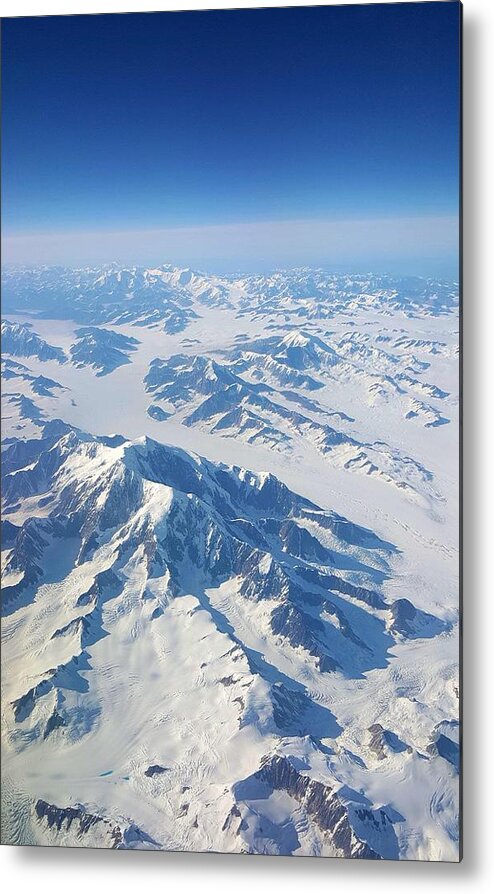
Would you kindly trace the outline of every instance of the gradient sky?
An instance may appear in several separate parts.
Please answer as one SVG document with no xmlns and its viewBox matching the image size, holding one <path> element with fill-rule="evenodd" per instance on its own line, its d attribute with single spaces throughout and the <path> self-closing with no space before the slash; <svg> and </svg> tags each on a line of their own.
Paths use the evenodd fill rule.
<svg viewBox="0 0 494 894">
<path fill-rule="evenodd" d="M 231 268 L 303 263 L 423 272 L 455 272 L 457 264 L 459 105 L 459 4 L 451 1 L 359 6 L 3 19 L 3 220 L 5 259 L 17 262 L 75 263 L 117 259 L 135 263 L 171 260 Z"/>
</svg>

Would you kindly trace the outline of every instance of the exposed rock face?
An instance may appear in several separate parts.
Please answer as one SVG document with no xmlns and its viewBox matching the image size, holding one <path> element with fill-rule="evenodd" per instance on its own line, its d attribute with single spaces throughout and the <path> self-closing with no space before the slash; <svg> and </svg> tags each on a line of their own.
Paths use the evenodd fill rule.
<svg viewBox="0 0 494 894">
<path fill-rule="evenodd" d="M 137 349 L 139 342 L 136 338 L 131 337 L 109 330 L 93 327 L 83 327 L 75 330 L 76 342 L 70 347 L 70 355 L 72 363 L 78 367 L 90 366 L 97 370 L 97 375 L 101 376 L 109 374 L 120 366 L 130 362 L 128 355 Z"/>
<path fill-rule="evenodd" d="M 308 815 L 328 838 L 338 854 L 347 858 L 368 859 L 381 859 L 381 855 L 372 849 L 368 844 L 357 837 L 350 823 L 348 811 L 337 794 L 331 787 L 309 777 L 298 771 L 286 756 L 274 755 L 266 759 L 261 768 L 255 775 L 256 779 L 267 784 L 272 789 L 284 791 L 295 799 L 304 809 Z"/>
<path fill-rule="evenodd" d="M 328 574 L 312 568 L 297 567 L 297 573 L 305 580 L 315 586 L 321 586 L 329 590 L 344 594 L 364 603 L 369 606 L 376 609 L 387 609 L 387 604 L 381 594 L 373 590 L 360 586 L 351 583 L 334 574 Z"/>
<path fill-rule="evenodd" d="M 437 725 L 434 731 L 434 736 L 427 748 L 428 754 L 434 757 L 438 756 L 446 760 L 459 774 L 461 766 L 461 751 L 459 739 L 459 727 L 457 722 L 444 722 Z"/>
<path fill-rule="evenodd" d="M 435 636 L 446 630 L 448 625 L 444 622 L 430 614 L 418 609 L 407 599 L 403 598 L 395 601 L 392 605 L 390 611 L 391 622 L 390 625 L 390 631 L 401 636 L 412 639 L 422 637 L 430 637 Z"/>
<path fill-rule="evenodd" d="M 311 617 L 300 609 L 292 605 L 283 604 L 274 609 L 271 616 L 271 628 L 274 633 L 284 635 L 293 647 L 303 647 L 309 654 L 317 658 L 319 669 L 323 672 L 335 671 L 339 666 L 338 662 L 331 658 L 318 638 L 324 636 L 324 627 L 322 623 Z"/>
<path fill-rule="evenodd" d="M 55 729 L 62 728 L 65 726 L 65 722 L 63 718 L 55 708 L 53 712 L 49 718 L 46 724 L 44 733 L 42 738 L 46 739 Z"/>
<path fill-rule="evenodd" d="M 144 775 L 148 777 L 151 777 L 165 773 L 168 769 L 158 764 L 153 764 L 155 765 L 151 765 L 145 770 Z"/>
<path fill-rule="evenodd" d="M 14 361 L 7 357 L 3 357 L 1 363 L 1 375 L 3 381 L 17 380 L 17 382 L 23 381 L 29 383 L 31 389 L 33 393 L 42 397 L 56 397 L 56 390 L 64 390 L 62 385 L 58 382 L 50 378 L 43 375 L 32 375 L 28 367 L 23 364 Z M 27 416 L 26 411 L 27 407 L 24 404 L 24 415 Z M 33 415 L 33 411 L 31 411 L 31 416 Z"/>
<path fill-rule="evenodd" d="M 35 805 L 35 811 L 36 815 L 39 820 L 45 820 L 49 828 L 55 827 L 59 832 L 64 823 L 68 831 L 74 822 L 78 828 L 78 834 L 81 835 L 87 833 L 91 826 L 105 821 L 100 817 L 86 813 L 84 809 L 80 807 L 68 807 L 62 808 L 48 803 L 40 798 Z M 121 834 L 119 829 L 117 839 L 115 844 L 121 841 Z M 112 837 L 114 831 L 112 828 Z"/>
<path fill-rule="evenodd" d="M 153 419 L 160 422 L 164 421 L 169 418 L 171 414 L 160 407 L 155 405 L 150 405 L 147 410 L 148 415 Z"/>
<path fill-rule="evenodd" d="M 55 360 L 63 364 L 67 359 L 62 349 L 49 344 L 36 333 L 30 323 L 13 323 L 4 319 L 1 324 L 2 346 L 2 353 L 20 357 L 36 357 L 40 360 Z"/>
<path fill-rule="evenodd" d="M 2 601 L 5 606 L 14 599 L 27 587 L 36 583 L 42 575 L 41 561 L 44 551 L 48 545 L 52 531 L 52 526 L 49 521 L 34 519 L 28 519 L 21 527 L 14 530 L 9 528 L 11 551 L 3 570 L 3 575 L 15 575 L 18 579 L 15 584 L 7 585 L 2 588 Z"/>
<path fill-rule="evenodd" d="M 116 849 L 125 849 L 139 847 L 147 847 L 153 849 L 160 847 L 157 843 L 132 822 L 125 825 L 114 822 L 103 816 L 87 812 L 84 806 L 79 805 L 74 807 L 59 807 L 40 799 L 34 804 L 34 814 L 39 823 L 46 826 L 56 839 L 58 833 L 63 833 L 63 843 L 74 841 L 74 845 L 94 847 L 102 847 Z"/>
<path fill-rule="evenodd" d="M 401 741 L 395 733 L 389 730 L 384 729 L 381 724 L 375 723 L 369 727 L 369 733 L 372 735 L 369 743 L 369 748 L 375 753 L 379 760 L 384 760 L 391 754 L 405 751 L 412 754 L 412 748 Z"/>
<path fill-rule="evenodd" d="M 19 526 L 13 524 L 6 519 L 2 519 L 1 524 L 1 541 L 2 549 L 10 549 L 14 545 L 20 529 Z"/>
</svg>

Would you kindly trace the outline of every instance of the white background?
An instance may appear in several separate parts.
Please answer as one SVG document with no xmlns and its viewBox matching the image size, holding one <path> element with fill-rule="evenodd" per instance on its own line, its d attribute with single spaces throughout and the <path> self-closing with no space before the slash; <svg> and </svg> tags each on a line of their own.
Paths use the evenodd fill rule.
<svg viewBox="0 0 494 894">
<path fill-rule="evenodd" d="M 290 894 L 309 887 L 327 892 L 335 886 L 348 894 L 358 890 L 370 894 L 399 890 L 399 894 L 417 891 L 454 894 L 468 886 L 469 893 L 492 889 L 494 861 L 494 737 L 492 733 L 494 670 L 494 575 L 492 565 L 494 550 L 493 501 L 492 410 L 494 335 L 494 246 L 492 226 L 494 148 L 492 110 L 494 103 L 494 0 L 464 0 L 464 491 L 464 749 L 464 859 L 462 864 L 379 863 L 335 860 L 158 853 L 71 850 L 38 848 L 0 848 L 0 870 L 5 890 L 32 890 L 39 894 L 51 894 L 55 890 L 78 894 L 118 889 L 119 894 L 165 888 L 194 889 L 202 894 L 264 892 Z M 185 2 L 102 0 L 3 0 L 2 16 L 208 8 L 253 7 L 264 4 L 253 2 Z M 269 6 L 310 5 L 302 3 L 270 0 Z"/>
</svg>

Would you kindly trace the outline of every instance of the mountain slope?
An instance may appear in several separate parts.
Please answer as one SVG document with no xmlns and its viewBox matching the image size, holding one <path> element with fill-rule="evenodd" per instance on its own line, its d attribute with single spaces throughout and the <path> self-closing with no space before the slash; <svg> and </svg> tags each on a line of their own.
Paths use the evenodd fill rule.
<svg viewBox="0 0 494 894">
<path fill-rule="evenodd" d="M 47 785 L 47 778 L 33 779 L 31 829 L 42 840 L 62 840 L 108 817 L 109 828 L 140 828 L 136 846 L 167 846 L 293 853 L 315 848 L 325 854 L 380 858 L 397 850 L 392 814 L 383 813 L 382 834 L 375 835 L 375 821 L 359 819 L 358 800 L 338 795 L 343 781 L 327 765 L 328 743 L 338 738 L 342 727 L 315 692 L 335 679 L 358 679 L 371 669 L 387 666 L 394 641 L 409 635 L 403 617 L 373 586 L 392 556 L 392 546 L 295 494 L 273 476 L 219 465 L 151 440 L 98 439 L 58 422 L 41 427 L 41 437 L 4 447 L 4 517 L 10 521 L 4 564 L 3 606 L 7 669 L 4 708 L 8 719 L 8 766 L 18 772 L 33 751 L 49 766 L 55 762 L 73 780 L 75 754 L 88 769 L 97 747 L 113 763 L 85 782 L 90 793 L 79 815 L 67 801 L 66 786 Z M 144 800 L 143 817 L 123 814 L 105 793 L 117 773 L 120 787 L 133 787 Z M 304 816 L 305 833 L 287 831 L 280 796 Z M 439 619 L 421 616 L 421 636 L 435 636 L 447 627 Z M 26 651 L 9 650 L 11 625 L 23 624 Z M 278 757 L 284 743 L 304 756 L 309 774 L 299 771 L 299 759 Z M 132 705 L 122 738 L 117 715 Z M 174 820 L 157 831 L 155 810 Z M 318 782 L 323 769 L 333 781 Z M 141 672 L 152 668 L 152 684 Z M 345 570 L 339 567 L 341 553 L 346 555 Z"/>
</svg>

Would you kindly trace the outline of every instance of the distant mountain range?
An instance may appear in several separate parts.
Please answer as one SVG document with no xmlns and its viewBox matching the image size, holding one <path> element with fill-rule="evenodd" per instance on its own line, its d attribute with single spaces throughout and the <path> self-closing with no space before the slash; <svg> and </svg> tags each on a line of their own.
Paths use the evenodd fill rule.
<svg viewBox="0 0 494 894">
<path fill-rule="evenodd" d="M 388 315 L 400 311 L 410 316 L 447 314 L 456 311 L 458 304 L 458 287 L 452 283 L 409 277 L 362 275 L 338 275 L 304 268 L 265 275 L 235 276 L 209 275 L 167 265 L 154 268 L 128 268 L 109 265 L 102 268 L 5 268 L 2 281 L 4 314 L 35 311 L 45 318 L 68 318 L 84 324 L 127 323 L 142 326 L 158 326 L 168 333 L 182 332 L 200 311 L 200 306 L 235 308 L 239 316 L 268 317 L 273 314 L 292 313 L 302 320 L 331 318 L 335 313 L 354 314 L 361 311 L 376 311 Z"/>
</svg>

